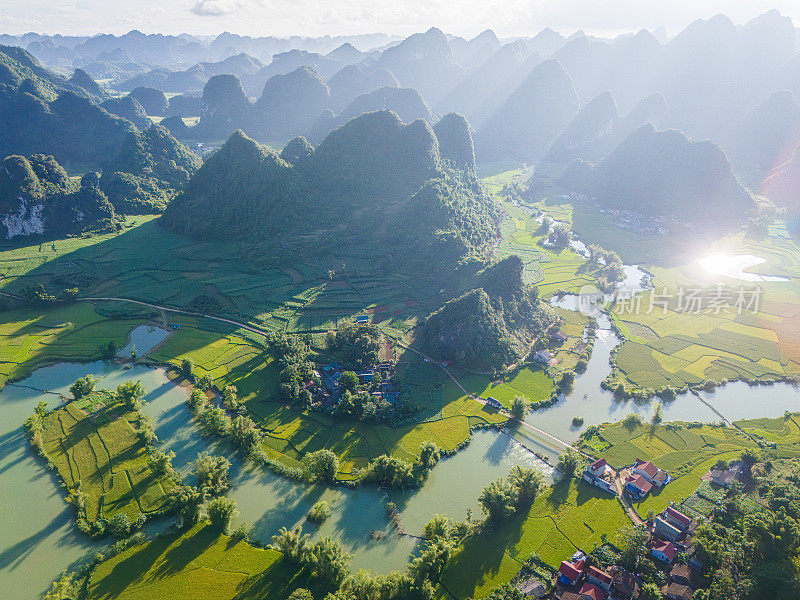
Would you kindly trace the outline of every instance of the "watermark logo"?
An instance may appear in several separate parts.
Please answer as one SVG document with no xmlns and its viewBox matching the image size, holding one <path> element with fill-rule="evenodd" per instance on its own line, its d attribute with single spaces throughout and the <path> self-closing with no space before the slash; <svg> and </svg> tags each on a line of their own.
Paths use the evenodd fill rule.
<svg viewBox="0 0 800 600">
<path fill-rule="evenodd" d="M 577 295 L 566 296 L 559 301 L 559 306 L 580 312 L 587 316 L 598 317 L 604 306 L 609 305 L 616 314 L 625 315 L 650 314 L 654 313 L 665 315 L 670 312 L 685 314 L 728 315 L 758 314 L 760 305 L 762 291 L 760 286 L 732 288 L 721 285 L 709 288 L 695 288 L 681 287 L 670 289 L 664 287 L 659 290 L 654 288 L 644 292 L 639 288 L 620 288 L 610 293 L 604 293 L 592 285 L 582 286 Z"/>
</svg>

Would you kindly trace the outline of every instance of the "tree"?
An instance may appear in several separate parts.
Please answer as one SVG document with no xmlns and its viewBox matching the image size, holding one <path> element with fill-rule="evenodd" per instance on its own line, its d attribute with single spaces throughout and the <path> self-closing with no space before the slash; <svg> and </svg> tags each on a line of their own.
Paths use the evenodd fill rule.
<svg viewBox="0 0 800 600">
<path fill-rule="evenodd" d="M 558 385 L 561 392 L 569 390 L 573 386 L 575 378 L 574 372 L 570 371 L 565 371 L 562 375 Z"/>
<path fill-rule="evenodd" d="M 575 474 L 580 462 L 579 456 L 577 452 L 570 448 L 560 455 L 558 463 L 556 467 L 558 471 L 562 473 L 563 477 L 567 479 L 572 478 Z"/>
<path fill-rule="evenodd" d="M 659 600 L 663 597 L 658 586 L 653 583 L 649 582 L 645 582 L 642 586 L 639 597 L 640 600 Z"/>
<path fill-rule="evenodd" d="M 194 375 L 194 364 L 192 360 L 187 358 L 184 358 L 181 363 L 181 374 L 188 379 L 193 381 Z"/>
<path fill-rule="evenodd" d="M 309 590 L 302 588 L 298 588 L 290 594 L 287 600 L 314 600 L 313 596 Z"/>
<path fill-rule="evenodd" d="M 115 515 L 111 520 L 109 520 L 106 530 L 108 534 L 115 538 L 120 539 L 128 536 L 132 530 L 132 526 L 128 516 L 124 513 Z"/>
<path fill-rule="evenodd" d="M 629 570 L 635 570 L 638 564 L 640 558 L 644 556 L 646 552 L 646 544 L 648 540 L 648 533 L 643 527 L 630 524 L 621 528 L 617 533 L 617 537 L 619 541 L 619 546 L 621 550 L 621 561 Z"/>
<path fill-rule="evenodd" d="M 338 587 L 350 572 L 350 566 L 352 555 L 344 551 L 340 541 L 323 536 L 312 548 L 308 560 L 311 567 L 313 576 L 332 587 Z"/>
<path fill-rule="evenodd" d="M 352 393 L 356 393 L 358 388 L 359 383 L 359 379 L 356 373 L 352 371 L 346 371 L 341 374 L 340 380 L 340 385 L 343 389 Z"/>
<path fill-rule="evenodd" d="M 141 383 L 141 381 L 128 381 L 119 385 L 116 391 L 116 397 L 117 401 L 122 403 L 129 408 L 138 410 L 142 398 L 146 395 L 147 391 Z"/>
<path fill-rule="evenodd" d="M 544 486 L 544 478 L 540 472 L 532 468 L 524 467 L 517 465 L 511 471 L 508 477 L 510 483 L 513 488 L 516 499 L 516 506 L 520 509 L 529 509 Z"/>
<path fill-rule="evenodd" d="M 511 584 L 506 584 L 495 589 L 485 600 L 525 600 L 523 594 L 516 587 Z"/>
<path fill-rule="evenodd" d="M 198 486 L 201 492 L 213 495 L 218 495 L 223 493 L 229 486 L 228 474 L 231 463 L 225 458 L 220 456 L 214 456 L 206 452 L 198 454 L 197 458 L 193 463 L 194 471 L 198 481 Z"/>
<path fill-rule="evenodd" d="M 309 535 L 303 535 L 301 526 L 297 526 L 291 530 L 287 530 L 284 526 L 280 529 L 278 534 L 272 537 L 272 542 L 271 546 L 276 550 L 282 553 L 290 560 L 294 562 L 305 562 L 309 551 Z"/>
<path fill-rule="evenodd" d="M 238 514 L 237 504 L 234 500 L 224 497 L 216 497 L 209 502 L 206 510 L 212 525 L 217 528 L 220 532 L 225 534 L 229 533 L 232 521 Z"/>
<path fill-rule="evenodd" d="M 75 399 L 80 399 L 92 393 L 96 384 L 101 380 L 89 374 L 84 377 L 76 380 L 69 389 Z"/>
<path fill-rule="evenodd" d="M 327 502 L 323 500 L 316 502 L 306 517 L 310 522 L 320 524 L 324 522 L 331 515 L 331 510 Z"/>
<path fill-rule="evenodd" d="M 414 558 L 410 566 L 410 570 L 415 579 L 419 581 L 426 579 L 433 584 L 438 583 L 455 547 L 455 543 L 447 537 L 437 537 L 426 542 L 424 549 L 418 557 Z"/>
<path fill-rule="evenodd" d="M 553 228 L 550 237 L 550 241 L 555 248 L 565 248 L 570 244 L 571 234 L 569 225 L 565 223 L 557 223 Z"/>
<path fill-rule="evenodd" d="M 303 461 L 307 469 L 311 479 L 314 481 L 320 481 L 328 483 L 333 482 L 339 467 L 339 461 L 337 455 L 331 451 L 326 449 L 322 449 L 305 455 Z"/>
<path fill-rule="evenodd" d="M 512 402 L 510 411 L 512 418 L 513 418 L 519 421 L 523 420 L 529 409 L 530 405 L 528 401 L 521 396 L 515 396 Z"/>
<path fill-rule="evenodd" d="M 118 349 L 116 344 L 113 340 L 99 346 L 99 350 L 100 354 L 103 359 L 109 360 L 113 359 L 117 355 Z"/>
<path fill-rule="evenodd" d="M 238 390 L 235 385 L 229 384 L 224 387 L 222 395 L 223 395 L 223 405 L 227 408 L 231 410 L 235 410 L 239 407 L 238 400 Z"/>
<path fill-rule="evenodd" d="M 655 409 L 651 419 L 651 430 L 654 431 L 661 423 L 663 419 L 662 412 L 662 405 L 659 401 L 655 405 Z"/>
<path fill-rule="evenodd" d="M 493 482 L 484 488 L 479 498 L 480 503 L 484 512 L 489 520 L 500 521 L 504 521 L 514 514 L 516 510 L 516 500 L 514 489 L 502 479 Z"/>
<path fill-rule="evenodd" d="M 421 467 L 427 471 L 430 471 L 438 462 L 441 456 L 441 452 L 435 443 L 430 441 L 427 441 L 422 444 L 420 451 L 420 455 L 418 463 Z"/>
<path fill-rule="evenodd" d="M 175 457 L 175 454 L 172 450 L 167 453 L 156 450 L 151 455 L 151 469 L 156 476 L 166 475 L 170 475 L 174 474 L 174 469 L 172 465 L 172 461 Z"/>
<path fill-rule="evenodd" d="M 638 426 L 642 424 L 641 417 L 635 413 L 630 413 L 623 421 L 623 425 L 629 430 L 633 430 Z M 623 389 L 624 392 L 624 386 Z"/>
</svg>

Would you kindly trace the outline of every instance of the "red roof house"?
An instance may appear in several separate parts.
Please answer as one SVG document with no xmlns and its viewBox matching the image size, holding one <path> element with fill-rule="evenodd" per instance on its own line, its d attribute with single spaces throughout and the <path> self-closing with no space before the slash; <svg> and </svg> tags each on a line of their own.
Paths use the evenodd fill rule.
<svg viewBox="0 0 800 600">
<path fill-rule="evenodd" d="M 664 515 L 665 519 L 672 525 L 677 527 L 684 531 L 689 527 L 692 521 L 691 518 L 670 506 L 665 510 Z"/>
<path fill-rule="evenodd" d="M 644 476 L 650 480 L 654 479 L 658 473 L 660 469 L 652 463 L 648 461 L 641 461 L 640 459 L 636 459 L 634 466 L 634 470 Z"/>
<path fill-rule="evenodd" d="M 582 587 L 579 593 L 579 597 L 582 599 L 591 600 L 605 600 L 608 595 L 606 591 L 599 587 L 590 583 L 585 583 Z"/>
<path fill-rule="evenodd" d="M 669 563 L 673 562 L 678 552 L 677 547 L 671 542 L 655 539 L 654 540 L 651 550 L 651 554 L 656 558 L 662 561 Z"/>
<path fill-rule="evenodd" d="M 641 498 L 647 495 L 653 487 L 642 475 L 637 474 L 635 475 L 629 475 L 626 479 L 625 488 L 634 495 Z"/>
<path fill-rule="evenodd" d="M 566 561 L 562 561 L 559 570 L 558 581 L 565 585 L 574 585 L 580 579 L 583 574 L 584 566 L 584 561 L 579 561 L 573 564 L 573 563 Z"/>
</svg>

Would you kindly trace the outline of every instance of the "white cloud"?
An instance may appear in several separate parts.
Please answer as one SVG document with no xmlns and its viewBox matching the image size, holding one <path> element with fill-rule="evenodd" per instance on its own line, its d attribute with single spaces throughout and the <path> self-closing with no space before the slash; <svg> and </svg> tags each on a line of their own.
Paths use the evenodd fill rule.
<svg viewBox="0 0 800 600">
<path fill-rule="evenodd" d="M 232 13 L 241 6 L 238 2 L 234 2 L 230 0 L 197 0 L 194 5 L 190 8 L 190 12 L 199 16 L 218 16 L 227 15 Z"/>
</svg>

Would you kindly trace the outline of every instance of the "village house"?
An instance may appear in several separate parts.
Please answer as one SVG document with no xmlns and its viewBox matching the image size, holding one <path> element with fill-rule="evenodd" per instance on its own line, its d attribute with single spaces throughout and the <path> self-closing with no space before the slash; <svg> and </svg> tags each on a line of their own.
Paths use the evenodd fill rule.
<svg viewBox="0 0 800 600">
<path fill-rule="evenodd" d="M 728 489 L 737 483 L 742 482 L 743 471 L 741 462 L 734 462 L 726 469 L 719 469 L 713 466 L 702 479 L 719 486 Z"/>
<path fill-rule="evenodd" d="M 660 469 L 650 462 L 637 459 L 636 460 L 633 467 L 633 473 L 641 476 L 654 486 L 659 487 L 659 488 L 668 483 L 669 479 L 668 473 Z"/>
<path fill-rule="evenodd" d="M 516 589 L 521 593 L 523 597 L 536 599 L 544 597 L 547 592 L 547 588 L 544 583 L 536 579 L 527 579 L 516 585 Z"/>
<path fill-rule="evenodd" d="M 677 542 L 682 537 L 683 533 L 681 530 L 675 527 L 660 517 L 655 517 L 653 531 L 654 535 L 662 539 L 674 542 Z"/>
<path fill-rule="evenodd" d="M 595 585 L 601 588 L 606 592 L 609 592 L 613 583 L 613 579 L 611 575 L 593 566 L 590 566 L 587 573 L 587 583 Z"/>
<path fill-rule="evenodd" d="M 566 560 L 561 562 L 558 573 L 557 580 L 560 584 L 568 587 L 576 584 L 583 576 L 586 566 L 585 555 L 582 553 L 576 553 L 572 558 L 572 562 Z"/>
<path fill-rule="evenodd" d="M 495 409 L 500 410 L 503 408 L 502 404 L 500 401 L 493 397 L 489 396 L 486 400 L 486 405 L 490 407 Z"/>
<path fill-rule="evenodd" d="M 669 575 L 671 582 L 693 588 L 697 588 L 699 584 L 697 575 L 694 569 L 691 569 L 687 564 L 677 564 L 672 567 Z"/>
<path fill-rule="evenodd" d="M 588 466 L 582 475 L 582 479 L 593 485 L 613 494 L 616 493 L 613 480 L 614 476 L 614 470 L 603 458 Z"/>
<path fill-rule="evenodd" d="M 663 519 L 673 527 L 674 527 L 685 533 L 690 527 L 692 522 L 691 518 L 677 510 L 670 505 L 663 513 Z"/>
<path fill-rule="evenodd" d="M 674 543 L 654 538 L 651 549 L 651 554 L 657 559 L 671 565 L 678 553 L 678 548 Z"/>
<path fill-rule="evenodd" d="M 582 600 L 605 600 L 608 596 L 608 592 L 596 585 L 586 582 L 581 588 L 578 597 Z"/>
<path fill-rule="evenodd" d="M 540 350 L 536 351 L 532 354 L 532 359 L 537 362 L 543 364 L 549 364 L 550 360 L 552 359 L 552 355 L 550 351 L 545 349 Z"/>
<path fill-rule="evenodd" d="M 670 600 L 692 600 L 694 591 L 691 587 L 675 583 L 670 583 L 669 585 L 662 588 L 662 594 Z"/>
<path fill-rule="evenodd" d="M 642 499 L 648 494 L 653 487 L 653 485 L 649 482 L 640 474 L 632 474 L 627 477 L 625 483 L 625 490 L 632 496 L 637 499 Z"/>
</svg>

